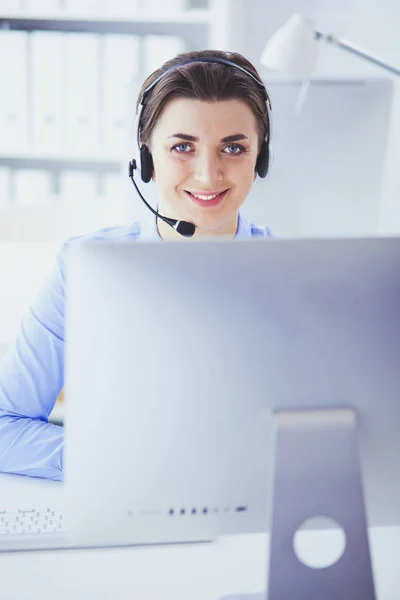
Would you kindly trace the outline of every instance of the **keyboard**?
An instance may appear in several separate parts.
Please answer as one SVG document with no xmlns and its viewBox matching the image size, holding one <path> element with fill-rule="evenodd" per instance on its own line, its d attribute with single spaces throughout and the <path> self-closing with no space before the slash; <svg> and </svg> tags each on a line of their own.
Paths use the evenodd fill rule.
<svg viewBox="0 0 400 600">
<path fill-rule="evenodd" d="M 63 524 L 63 514 L 59 511 L 55 511 L 50 508 L 41 509 L 31 508 L 30 509 L 0 510 L 0 540 L 6 536 L 21 535 L 38 535 L 42 536 L 47 534 L 64 533 Z"/>
</svg>

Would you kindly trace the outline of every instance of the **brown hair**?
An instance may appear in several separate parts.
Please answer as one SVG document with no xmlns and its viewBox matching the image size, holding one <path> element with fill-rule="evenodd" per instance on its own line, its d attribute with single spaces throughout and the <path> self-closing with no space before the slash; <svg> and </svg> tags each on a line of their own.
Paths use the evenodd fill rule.
<svg viewBox="0 0 400 600">
<path fill-rule="evenodd" d="M 208 101 L 238 99 L 244 101 L 251 109 L 256 119 L 260 148 L 263 141 L 270 136 L 270 125 L 265 103 L 269 99 L 267 92 L 245 73 L 233 67 L 220 63 L 208 63 L 194 62 L 185 65 L 181 65 L 164 76 L 149 93 L 145 101 L 140 123 L 140 143 L 147 143 L 160 115 L 168 102 L 175 98 L 182 97 Z M 231 61 L 245 68 L 263 83 L 256 69 L 245 57 L 238 53 L 214 50 L 210 51 L 205 50 L 183 53 L 168 61 L 146 79 L 141 88 L 136 105 L 137 110 L 144 91 L 149 86 L 163 73 L 172 67 L 187 60 L 193 60 L 204 57 L 216 57 Z"/>
</svg>

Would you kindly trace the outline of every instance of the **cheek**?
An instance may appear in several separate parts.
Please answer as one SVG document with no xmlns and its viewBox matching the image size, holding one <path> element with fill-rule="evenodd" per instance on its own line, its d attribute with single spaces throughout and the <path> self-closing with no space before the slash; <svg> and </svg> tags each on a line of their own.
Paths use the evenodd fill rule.
<svg viewBox="0 0 400 600">
<path fill-rule="evenodd" d="M 153 174 L 153 180 L 164 187 L 170 187 L 175 185 L 187 177 L 190 172 L 190 160 L 180 160 L 173 156 L 167 152 L 153 155 L 153 163 L 154 167 Z"/>
<path fill-rule="evenodd" d="M 236 163 L 228 166 L 225 172 L 225 174 L 229 180 L 235 183 L 238 188 L 245 189 L 252 186 L 256 178 L 256 174 L 252 163 L 246 161 L 241 164 Z"/>
</svg>

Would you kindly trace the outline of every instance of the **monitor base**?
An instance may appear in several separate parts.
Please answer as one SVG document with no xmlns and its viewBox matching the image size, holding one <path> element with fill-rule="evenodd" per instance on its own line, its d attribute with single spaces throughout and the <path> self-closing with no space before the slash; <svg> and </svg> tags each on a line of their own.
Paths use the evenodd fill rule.
<svg viewBox="0 0 400 600">
<path fill-rule="evenodd" d="M 283 411 L 275 413 L 275 451 L 274 482 L 267 593 L 226 596 L 224 600 L 302 600 L 310 598 L 322 598 L 326 600 L 352 600 L 356 599 L 376 600 L 370 552 L 361 472 L 358 448 L 356 415 L 353 409 L 327 409 L 320 410 L 305 410 Z M 310 567 L 296 552 L 294 541 L 296 533 L 307 520 L 323 516 L 334 521 L 345 533 L 345 544 L 343 553 L 331 564 L 322 568 Z"/>
</svg>

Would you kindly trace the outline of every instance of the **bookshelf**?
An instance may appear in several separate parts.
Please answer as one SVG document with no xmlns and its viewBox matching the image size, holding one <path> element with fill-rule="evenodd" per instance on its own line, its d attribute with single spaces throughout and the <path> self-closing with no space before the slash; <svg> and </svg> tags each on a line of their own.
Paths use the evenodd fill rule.
<svg viewBox="0 0 400 600">
<path fill-rule="evenodd" d="M 0 10 L 0 32 L 25 34 L 26 45 L 23 55 L 27 65 L 28 73 L 25 83 L 18 90 L 19 95 L 25 94 L 26 128 L 26 143 L 21 143 L 16 147 L 0 146 L 0 190 L 11 190 L 9 209 L 4 203 L 0 206 L 4 236 L 6 228 L 11 242 L 16 237 L 18 243 L 26 237 L 27 242 L 40 241 L 55 243 L 65 233 L 68 214 L 68 199 L 58 196 L 46 202 L 41 202 L 41 194 L 37 194 L 40 202 L 19 206 L 15 198 L 16 176 L 21 171 L 47 171 L 52 183 L 50 187 L 58 193 L 60 177 L 65 173 L 94 174 L 100 182 L 107 176 L 123 175 L 126 164 L 121 152 L 110 150 L 106 142 L 106 132 L 101 121 L 104 110 L 104 100 L 101 96 L 99 112 L 95 119 L 99 132 L 97 145 L 87 148 L 66 145 L 47 148 L 36 147 L 32 117 L 32 108 L 28 106 L 34 85 L 34 75 L 32 71 L 34 39 L 38 32 L 60 33 L 66 39 L 70 34 L 98 38 L 98 57 L 96 65 L 100 72 L 97 93 L 104 84 L 104 76 L 100 67 L 104 62 L 107 36 L 115 36 L 122 40 L 134 36 L 138 42 L 138 66 L 136 70 L 138 81 L 143 80 L 145 58 L 149 45 L 145 45 L 151 37 L 151 44 L 162 36 L 175 36 L 183 41 L 185 51 L 207 48 L 229 48 L 229 13 L 233 10 L 231 0 L 209 0 L 207 8 L 187 8 L 181 11 L 161 9 L 150 14 L 145 12 L 146 6 L 138 16 L 128 16 L 105 14 L 77 14 L 61 9 L 56 13 L 32 14 Z M 63 405 L 59 398 L 49 420 L 58 424 L 63 424 Z M 3 354 L 10 340 L 6 339 L 1 349 Z M 162 62 L 168 58 L 162 47 Z M 14 73 L 19 73 L 18 67 L 12 66 Z M 69 125 L 63 125 L 63 136 Z M 70 213 L 75 214 L 74 203 Z M 49 237 L 51 232 L 57 240 Z M 200 5 L 192 0 L 192 4 Z M 61 108 L 65 111 L 65 103 Z"/>
<path fill-rule="evenodd" d="M 124 19 L 118 18 L 94 18 L 70 15 L 67 17 L 47 15 L 23 17 L 17 14 L 10 14 L 0 15 L 0 29 L 29 32 L 38 31 L 79 32 L 105 34 L 128 34 L 141 36 L 154 34 L 167 35 L 176 35 L 185 39 L 189 48 L 194 49 L 206 47 L 209 35 L 209 29 L 212 23 L 212 12 L 208 10 L 186 10 L 180 12 L 155 15 L 141 15 L 135 18 Z"/>
<path fill-rule="evenodd" d="M 26 49 L 28 68 L 31 60 L 31 34 L 39 32 L 57 32 L 67 34 L 95 34 L 101 40 L 108 35 L 127 36 L 136 36 L 139 42 L 138 55 L 139 62 L 137 76 L 139 82 L 143 77 L 143 65 L 146 48 L 144 44 L 145 37 L 158 36 L 176 36 L 184 41 L 184 50 L 193 50 L 214 46 L 213 42 L 217 39 L 223 44 L 223 34 L 222 17 L 225 0 L 210 0 L 208 9 L 187 8 L 178 12 L 173 11 L 148 14 L 144 11 L 125 19 L 120 16 L 75 14 L 61 10 L 53 14 L 27 15 L 20 12 L 0 12 L 0 31 L 13 32 L 25 32 L 27 36 L 27 45 Z M 32 169 L 46 169 L 50 171 L 71 170 L 84 171 L 98 171 L 115 173 L 121 169 L 122 155 L 106 156 L 81 156 L 81 152 L 49 151 L 31 149 L 32 126 L 27 123 L 27 143 L 16 149 L 11 150 L 0 148 L 0 167 Z M 29 97 L 33 76 L 28 73 L 26 92 Z M 105 51 L 100 42 L 100 54 Z"/>
<path fill-rule="evenodd" d="M 45 169 L 51 171 L 68 170 L 115 173 L 120 172 L 121 162 L 119 155 L 110 155 L 90 153 L 84 154 L 45 152 L 30 150 L 31 151 L 0 152 L 0 164 L 4 166 L 12 168 L 35 169 Z"/>
</svg>

